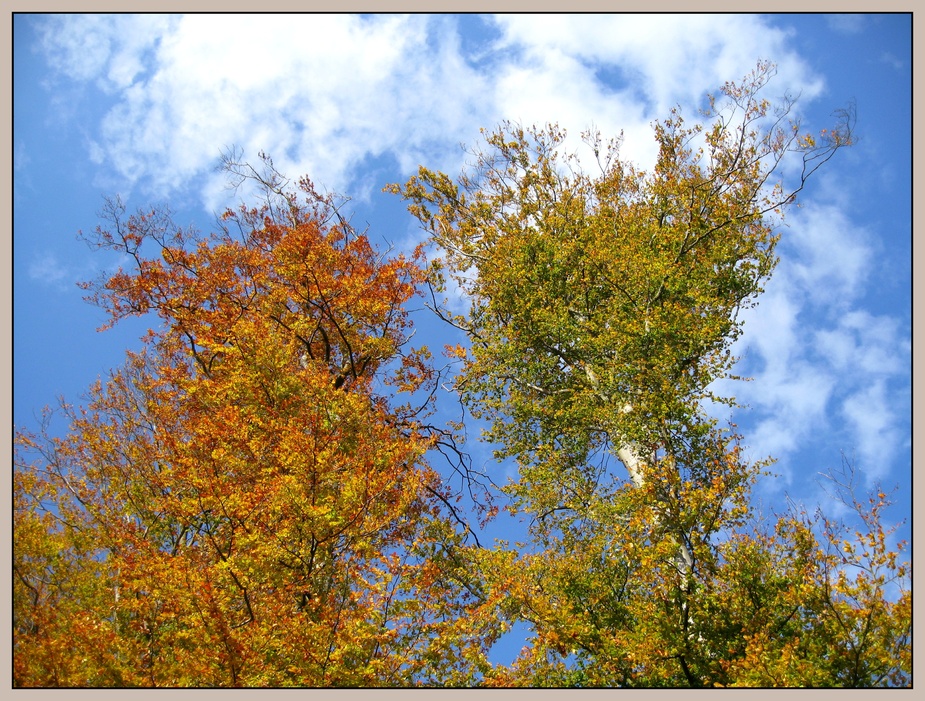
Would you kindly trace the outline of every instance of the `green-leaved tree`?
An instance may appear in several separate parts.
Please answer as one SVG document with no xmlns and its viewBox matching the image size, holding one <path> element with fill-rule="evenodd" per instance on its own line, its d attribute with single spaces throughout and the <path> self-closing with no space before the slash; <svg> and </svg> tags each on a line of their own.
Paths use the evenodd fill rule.
<svg viewBox="0 0 925 701">
<path fill-rule="evenodd" d="M 886 498 L 880 493 L 867 514 L 866 532 L 881 548 L 866 549 L 861 569 L 846 574 L 830 551 L 838 539 L 813 528 L 807 515 L 786 514 L 762 529 L 750 505 L 750 489 L 762 466 L 743 461 L 734 429 L 722 429 L 703 409 L 705 400 L 733 402 L 712 392 L 713 381 L 732 376 L 731 346 L 741 332 L 740 310 L 755 304 L 776 262 L 777 225 L 809 177 L 852 139 L 852 112 L 843 110 L 834 129 L 810 136 L 791 118 L 792 101 L 774 105 L 761 96 L 775 69 L 764 62 L 740 84 L 727 84 L 704 112 L 704 123 L 688 126 L 677 109 L 653 127 L 659 155 L 650 173 L 620 158 L 620 140 L 604 145 L 596 132 L 584 136 L 597 161 L 592 173 L 565 149 L 565 133 L 555 126 L 527 129 L 507 122 L 487 138 L 459 179 L 423 168 L 402 187 L 391 187 L 405 198 L 445 261 L 433 284 L 450 274 L 472 302 L 468 313 L 451 320 L 466 331 L 472 344 L 456 386 L 474 415 L 486 421 L 499 458 L 515 458 L 520 475 L 505 488 L 519 511 L 530 516 L 531 542 L 526 550 L 500 549 L 474 556 L 495 594 L 490 605 L 533 626 L 535 637 L 510 670 L 495 670 L 497 684 L 661 686 L 756 685 L 864 685 L 908 682 L 908 591 L 888 600 L 887 591 L 905 573 L 901 564 L 886 558 L 883 529 L 875 517 Z M 794 159 L 799 170 L 789 189 L 772 178 Z"/>
</svg>

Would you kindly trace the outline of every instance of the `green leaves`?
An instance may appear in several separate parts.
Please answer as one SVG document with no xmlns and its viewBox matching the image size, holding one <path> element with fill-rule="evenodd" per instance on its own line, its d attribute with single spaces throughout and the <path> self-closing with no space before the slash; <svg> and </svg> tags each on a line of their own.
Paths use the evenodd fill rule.
<svg viewBox="0 0 925 701">
<path fill-rule="evenodd" d="M 14 683 L 19 686 L 869 686 L 911 683 L 908 569 L 883 522 L 886 494 L 859 502 L 845 481 L 836 492 L 859 516 L 856 533 L 838 522 L 794 512 L 767 517 L 755 512 L 749 492 L 767 463 L 745 460 L 736 427 L 722 428 L 702 410 L 714 384 L 730 374 L 741 309 L 755 304 L 774 267 L 777 217 L 812 172 L 851 140 L 849 120 L 815 140 L 760 96 L 774 68 L 761 63 L 755 73 L 710 100 L 704 123 L 687 126 L 678 110 L 653 125 L 660 154 L 650 173 L 620 158 L 620 141 L 585 135 L 599 170 L 585 171 L 559 127 L 500 126 L 457 179 L 423 168 L 402 187 L 392 186 L 430 235 L 431 261 L 422 247 L 405 257 L 380 255 L 305 178 L 293 192 L 265 156 L 265 172 L 225 160 L 233 176 L 255 178 L 265 202 L 225 213 L 214 235 L 175 229 L 165 208 L 127 217 L 120 201 L 109 202 L 94 242 L 123 254 L 134 267 L 86 287 L 113 319 L 155 312 L 163 322 L 80 409 L 64 408 L 71 430 L 61 438 L 20 432 L 14 477 Z M 468 344 L 445 344 L 444 355 L 460 367 L 454 388 L 474 417 L 485 419 L 499 459 L 514 458 L 519 473 L 497 492 L 528 525 L 525 544 L 471 545 L 460 492 L 426 460 L 430 450 L 455 450 L 461 473 L 468 468 L 455 439 L 465 425 L 430 426 L 441 381 L 428 347 L 412 348 L 408 302 L 426 283 L 435 297 L 450 277 L 471 297 L 467 315 L 436 309 L 440 318 L 467 333 Z M 501 635 L 520 622 L 531 632 L 512 665 L 491 664 L 488 652 Z M 793 152 L 804 159 L 803 176 L 789 193 L 770 182 L 782 160 Z M 486 520 L 498 511 L 471 500 Z"/>
<path fill-rule="evenodd" d="M 605 147 L 599 133 L 585 134 L 600 171 L 591 175 L 565 147 L 565 133 L 555 125 L 532 129 L 506 122 L 486 137 L 457 181 L 424 168 L 403 187 L 390 188 L 407 199 L 452 276 L 471 297 L 471 314 L 458 324 L 469 333 L 471 348 L 456 387 L 474 416 L 490 421 L 484 438 L 499 445 L 497 456 L 516 458 L 520 474 L 504 488 L 529 521 L 532 540 L 526 553 L 497 553 L 481 571 L 492 592 L 535 630 L 535 636 L 511 669 L 494 673 L 492 684 L 698 686 L 842 679 L 809 662 L 790 663 L 829 635 L 825 616 L 791 603 L 794 590 L 818 598 L 816 571 L 829 557 L 801 526 L 781 519 L 783 539 L 800 547 L 800 564 L 783 564 L 779 541 L 760 535 L 750 503 L 750 489 L 764 465 L 744 462 L 735 432 L 720 430 L 701 408 L 703 400 L 735 401 L 712 394 L 714 380 L 731 376 L 731 348 L 741 331 L 739 311 L 755 304 L 776 263 L 777 219 L 815 169 L 851 140 L 849 112 L 829 139 L 799 136 L 799 125 L 789 120 L 791 100 L 774 107 L 760 95 L 775 71 L 765 62 L 740 84 L 728 83 L 703 116 L 709 121 L 688 127 L 678 109 L 653 126 L 659 157 L 650 173 L 620 158 L 618 138 Z M 788 154 L 801 154 L 805 165 L 801 179 L 790 192 L 770 181 Z M 788 672 L 761 676 L 756 669 L 777 664 Z"/>
</svg>

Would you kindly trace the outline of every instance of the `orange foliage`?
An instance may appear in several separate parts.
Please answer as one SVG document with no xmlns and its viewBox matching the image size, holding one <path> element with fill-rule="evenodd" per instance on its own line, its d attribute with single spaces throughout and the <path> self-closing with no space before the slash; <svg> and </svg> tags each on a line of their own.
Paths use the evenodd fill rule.
<svg viewBox="0 0 925 701">
<path fill-rule="evenodd" d="M 419 422 L 427 407 L 393 404 L 376 390 L 379 381 L 411 396 L 434 380 L 425 349 L 406 349 L 410 329 L 405 304 L 423 277 L 416 258 L 382 257 L 338 215 L 332 199 L 321 197 L 303 180 L 300 196 L 270 192 L 265 207 L 225 212 L 220 233 L 207 238 L 174 229 L 165 210 L 125 217 L 120 202 L 108 202 L 109 229 L 98 229 L 96 243 L 130 256 L 135 268 L 90 285 L 91 299 L 109 312 L 113 322 L 128 315 L 157 314 L 164 324 L 147 335 L 143 352 L 129 354 L 126 366 L 92 389 L 87 408 L 67 410 L 72 429 L 65 439 L 20 434 L 21 458 L 15 474 L 16 504 L 14 675 L 18 686 L 310 686 L 404 684 L 413 679 L 426 647 L 441 632 L 425 595 L 436 573 L 417 554 L 434 542 L 449 544 L 455 536 L 443 522 L 437 505 L 446 500 L 437 475 L 422 458 L 433 440 Z M 454 592 L 431 605 L 452 610 Z M 141 248 L 155 244 L 158 256 L 145 258 Z"/>
</svg>

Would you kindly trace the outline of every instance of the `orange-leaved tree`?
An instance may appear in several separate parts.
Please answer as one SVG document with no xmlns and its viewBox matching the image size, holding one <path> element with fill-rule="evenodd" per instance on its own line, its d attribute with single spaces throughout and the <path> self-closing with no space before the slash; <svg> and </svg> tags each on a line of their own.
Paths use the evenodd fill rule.
<svg viewBox="0 0 925 701">
<path fill-rule="evenodd" d="M 765 62 L 741 83 L 728 83 L 704 111 L 705 123 L 687 126 L 679 110 L 653 125 L 659 155 L 650 173 L 621 158 L 619 139 L 606 146 L 595 132 L 585 136 L 598 168 L 592 174 L 565 146 L 565 132 L 557 127 L 525 128 L 507 122 L 491 134 L 458 180 L 423 167 L 404 185 L 389 188 L 405 198 L 446 264 L 431 280 L 438 288 L 450 274 L 472 302 L 468 313 L 450 319 L 470 337 L 471 347 L 456 386 L 475 416 L 486 420 L 499 457 L 516 459 L 520 475 L 505 488 L 518 511 L 529 518 L 530 542 L 524 547 L 471 552 L 471 561 L 505 614 L 532 626 L 532 641 L 510 668 L 493 668 L 484 681 L 500 685 L 708 686 L 715 685 L 867 685 L 908 683 L 908 597 L 902 563 L 884 549 L 883 500 L 877 497 L 861 531 L 871 543 L 849 573 L 830 552 L 834 536 L 799 513 L 782 516 L 765 529 L 750 504 L 750 491 L 763 466 L 743 460 L 735 428 L 722 429 L 703 409 L 705 400 L 734 402 L 713 392 L 714 381 L 732 376 L 731 346 L 741 333 L 740 311 L 755 303 L 775 265 L 776 224 L 812 174 L 852 140 L 852 110 L 843 111 L 835 128 L 814 138 L 791 118 L 792 100 L 775 106 L 761 96 L 775 69 Z M 787 159 L 796 159 L 796 180 L 788 189 L 771 179 Z"/>
<path fill-rule="evenodd" d="M 259 184 L 263 205 L 226 211 L 214 235 L 176 228 L 164 207 L 127 216 L 120 200 L 109 200 L 92 243 L 120 254 L 132 267 L 87 285 L 91 300 L 109 312 L 112 323 L 131 315 L 157 315 L 162 323 L 109 379 L 92 387 L 86 407 L 64 407 L 71 428 L 63 438 L 20 431 L 14 480 L 14 684 L 18 686 L 337 686 L 403 685 L 452 676 L 464 682 L 494 634 L 465 639 L 456 626 L 472 598 L 452 571 L 451 552 L 464 538 L 451 526 L 447 489 L 424 455 L 442 435 L 425 425 L 434 374 L 426 347 L 412 349 L 406 304 L 423 278 L 418 256 L 382 255 L 339 214 L 334 197 L 319 195 L 307 179 L 289 188 L 265 157 L 266 168 L 260 172 L 226 157 L 230 173 Z"/>
</svg>

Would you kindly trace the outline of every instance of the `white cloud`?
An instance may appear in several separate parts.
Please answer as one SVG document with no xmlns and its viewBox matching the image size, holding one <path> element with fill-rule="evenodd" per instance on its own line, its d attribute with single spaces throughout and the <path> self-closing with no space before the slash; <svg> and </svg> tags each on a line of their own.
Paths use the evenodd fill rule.
<svg viewBox="0 0 925 701">
<path fill-rule="evenodd" d="M 482 78 L 470 71 L 455 42 L 435 42 L 425 17 L 326 15 L 276 16 L 194 15 L 152 24 L 149 45 L 155 46 L 151 70 L 129 86 L 123 79 L 117 103 L 105 117 L 95 146 L 129 184 L 145 179 L 156 193 L 164 195 L 187 184 L 194 176 L 207 177 L 206 201 L 212 206 L 220 195 L 221 179 L 206 176 L 216 162 L 222 148 L 235 144 L 251 159 L 261 149 L 271 154 L 281 170 L 292 174 L 308 172 L 318 182 L 338 190 L 348 190 L 356 167 L 367 157 L 393 151 L 406 171 L 431 154 L 434 142 L 454 155 L 453 165 L 459 164 L 458 143 L 480 123 L 477 94 L 483 93 Z M 60 56 L 78 54 L 80 46 L 71 32 L 61 37 L 62 44 L 50 50 L 53 65 L 87 79 L 95 73 L 111 76 L 123 53 L 99 51 L 93 58 L 69 67 Z M 90 33 L 103 37 L 109 36 L 93 22 Z"/>
<path fill-rule="evenodd" d="M 726 81 L 739 79 L 754 68 L 759 58 L 777 62 L 781 89 L 802 93 L 807 100 L 819 94 L 821 83 L 786 45 L 787 34 L 768 25 L 757 15 L 649 15 L 614 14 L 610 15 L 503 15 L 494 19 L 504 32 L 502 46 L 523 51 L 524 63 L 544 66 L 554 74 L 556 64 L 547 58 L 554 51 L 589 62 L 592 68 L 618 66 L 627 83 L 627 89 L 644 96 L 649 103 L 649 116 L 663 116 L 674 104 L 700 105 L 707 91 L 715 91 Z"/>
<path fill-rule="evenodd" d="M 849 396 L 842 402 L 841 410 L 852 430 L 854 445 L 849 447 L 855 449 L 868 484 L 883 477 L 890 470 L 893 459 L 900 450 L 908 447 L 905 436 L 908 435 L 898 425 L 899 417 L 895 409 L 897 405 L 906 409 L 907 400 L 890 391 L 883 380 L 865 386 Z"/>
<path fill-rule="evenodd" d="M 110 56 L 111 40 L 115 27 L 111 18 L 99 15 L 56 15 L 48 18 L 40 27 L 46 58 L 53 69 L 71 78 L 79 80 L 88 80 L 99 75 L 104 69 Z"/>
<path fill-rule="evenodd" d="M 760 57 L 778 61 L 780 91 L 801 91 L 807 99 L 819 92 L 820 84 L 786 45 L 786 35 L 752 15 L 617 15 L 507 15 L 493 18 L 501 37 L 488 53 L 477 58 L 464 56 L 452 16 L 320 15 L 59 16 L 46 23 L 42 40 L 51 66 L 64 75 L 96 84 L 117 97 L 92 142 L 96 153 L 130 185 L 142 180 L 160 196 L 185 187 L 196 177 L 205 182 L 204 198 L 212 208 L 221 195 L 221 179 L 208 175 L 223 147 L 238 144 L 251 159 L 263 148 L 286 173 L 305 173 L 334 190 L 349 191 L 365 158 L 390 153 L 407 173 L 423 161 L 436 168 L 457 169 L 463 159 L 457 144 L 476 140 L 479 126 L 491 127 L 506 117 L 531 122 L 557 121 L 575 135 L 595 123 L 607 136 L 626 131 L 624 157 L 646 166 L 656 154 L 649 123 L 677 102 L 698 104 L 708 91 L 751 70 Z M 622 90 L 604 85 L 596 71 L 617 71 L 627 79 Z"/>
<path fill-rule="evenodd" d="M 898 71 L 900 71 L 906 68 L 906 62 L 890 52 L 885 52 L 880 56 L 880 61 Z"/>
<path fill-rule="evenodd" d="M 39 26 L 41 40 L 48 62 L 53 69 L 72 79 L 82 81 L 96 80 L 98 86 L 106 91 L 128 87 L 144 67 L 144 54 L 154 46 L 161 35 L 175 24 L 176 18 L 164 15 L 114 15 L 93 14 L 89 15 L 54 15 L 46 17 L 46 21 Z"/>
<path fill-rule="evenodd" d="M 14 172 L 24 171 L 31 161 L 31 159 L 25 144 L 22 140 L 17 140 L 15 144 L 13 158 L 13 164 Z"/>
<path fill-rule="evenodd" d="M 854 14 L 841 13 L 837 14 L 829 15 L 826 18 L 827 23 L 832 30 L 844 34 L 856 34 L 862 32 L 865 25 L 864 16 L 860 14 Z"/>
<path fill-rule="evenodd" d="M 873 314 L 859 307 L 871 265 L 872 234 L 851 224 L 841 195 L 831 200 L 832 191 L 822 187 L 823 194 L 811 205 L 792 214 L 780 245 L 781 261 L 757 308 L 744 312 L 745 332 L 734 350 L 745 358 L 739 371 L 755 380 L 729 389 L 751 408 L 737 420 L 753 422 L 745 434 L 754 459 L 770 455 L 780 459 L 779 470 L 787 480 L 793 478 L 791 458 L 811 446 L 833 452 L 856 450 L 860 465 L 868 476 L 884 474 L 902 446 L 904 405 L 895 400 L 894 388 L 908 382 L 908 360 L 911 349 L 907 329 L 894 317 Z"/>
<path fill-rule="evenodd" d="M 800 307 L 798 299 L 794 299 L 789 292 L 789 287 L 778 277 L 772 279 L 766 286 L 766 290 L 760 301 L 761 306 L 743 311 L 744 336 L 739 344 L 740 352 L 750 359 L 751 354 L 756 351 L 769 371 L 775 374 L 780 374 L 790 365 L 797 346 L 796 329 L 796 317 Z"/>
<path fill-rule="evenodd" d="M 658 154 L 651 127 L 653 119 L 665 117 L 670 109 L 680 104 L 688 119 L 695 120 L 708 92 L 716 93 L 726 81 L 738 81 L 755 68 L 759 58 L 775 61 L 778 72 L 773 95 L 800 94 L 807 101 L 821 93 L 822 83 L 786 45 L 787 35 L 764 24 L 760 17 L 744 15 L 503 15 L 492 18 L 502 34 L 495 48 L 503 59 L 496 64 L 496 99 L 499 118 L 511 118 L 529 124 L 555 120 L 572 135 L 568 147 L 582 155 L 576 136 L 593 125 L 606 137 L 625 134 L 620 157 L 649 170 Z"/>
<path fill-rule="evenodd" d="M 65 282 L 72 277 L 68 272 L 65 266 L 61 264 L 57 257 L 52 253 L 46 252 L 33 259 L 28 270 L 28 274 L 31 279 L 45 285 L 49 285 L 61 288 L 65 288 Z"/>
<path fill-rule="evenodd" d="M 903 373 L 908 366 L 908 358 L 911 351 L 911 344 L 902 334 L 898 320 L 890 317 L 876 316 L 862 310 L 856 310 L 841 316 L 836 327 L 817 331 L 815 335 L 815 346 L 828 360 L 834 369 L 840 373 L 846 372 L 864 376 L 883 377 Z"/>
<path fill-rule="evenodd" d="M 749 393 L 749 399 L 764 418 L 758 421 L 756 430 L 749 433 L 746 441 L 752 449 L 756 458 L 785 456 L 800 447 L 807 434 L 825 425 L 827 404 L 835 383 L 835 378 L 806 363 L 791 366 L 785 373 L 775 375 L 764 373 L 754 384 L 756 390 Z"/>
<path fill-rule="evenodd" d="M 788 264 L 791 273 L 802 289 L 806 291 L 814 303 L 845 306 L 853 300 L 861 289 L 870 269 L 871 252 L 870 235 L 854 226 L 839 202 L 824 204 L 817 201 L 793 212 L 789 218 L 790 226 L 783 232 L 787 240 L 781 248 L 790 253 Z"/>
</svg>

